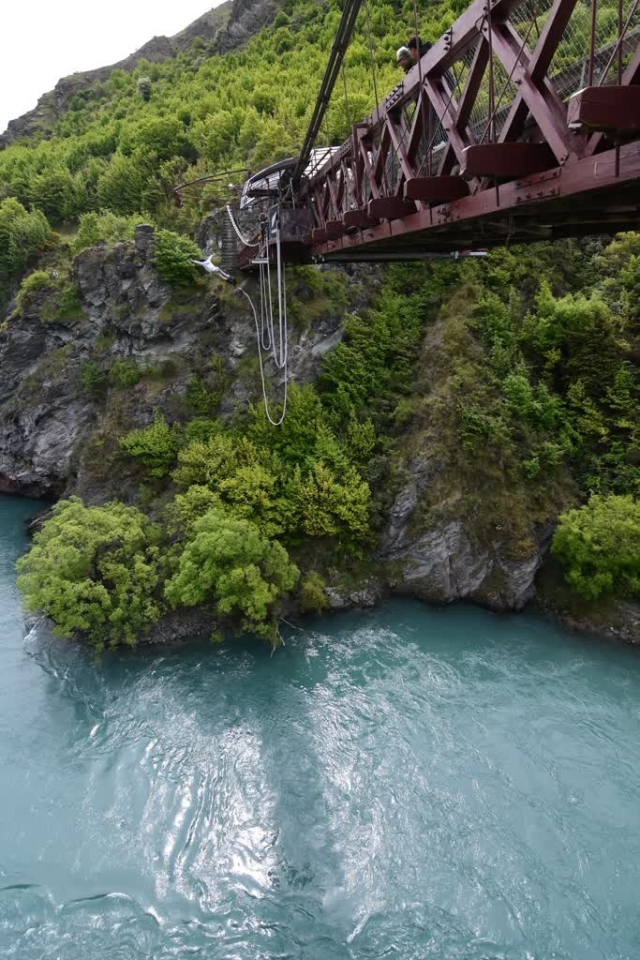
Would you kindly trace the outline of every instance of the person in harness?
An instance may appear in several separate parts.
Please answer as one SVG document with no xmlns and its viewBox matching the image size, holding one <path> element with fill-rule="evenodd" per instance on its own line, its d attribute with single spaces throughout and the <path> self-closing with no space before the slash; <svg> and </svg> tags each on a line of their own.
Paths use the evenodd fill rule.
<svg viewBox="0 0 640 960">
<path fill-rule="evenodd" d="M 212 257 L 210 256 L 204 260 L 192 260 L 192 263 L 201 267 L 208 273 L 214 275 L 220 279 L 231 284 L 235 287 L 236 285 L 236 277 L 226 272 L 212 262 Z"/>
</svg>

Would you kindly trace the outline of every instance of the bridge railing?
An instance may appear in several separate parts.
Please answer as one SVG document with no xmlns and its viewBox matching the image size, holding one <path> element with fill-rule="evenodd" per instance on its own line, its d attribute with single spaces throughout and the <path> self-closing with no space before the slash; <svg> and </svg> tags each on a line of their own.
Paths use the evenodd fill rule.
<svg viewBox="0 0 640 960">
<path fill-rule="evenodd" d="M 369 116 L 354 126 L 350 139 L 308 180 L 308 197 L 316 223 L 315 244 L 333 238 L 349 227 L 367 227 L 383 219 L 389 220 L 485 190 L 488 184 L 581 160 L 602 148 L 602 132 L 573 131 L 567 123 L 567 99 L 585 86 L 635 83 L 639 77 L 640 0 L 523 0 L 476 0 Z"/>
</svg>

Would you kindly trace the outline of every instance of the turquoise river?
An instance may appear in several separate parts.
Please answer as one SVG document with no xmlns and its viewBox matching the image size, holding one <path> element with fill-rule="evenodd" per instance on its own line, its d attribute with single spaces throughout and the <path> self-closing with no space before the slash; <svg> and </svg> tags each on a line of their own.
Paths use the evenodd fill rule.
<svg viewBox="0 0 640 960">
<path fill-rule="evenodd" d="M 42 626 L 24 627 L 14 577 L 14 560 L 26 547 L 25 520 L 36 504 L 0 497 L 0 956 L 5 960 L 370 960 L 637 960 L 640 956 L 640 651 L 573 636 L 535 615 L 500 617 L 472 607 L 433 609 L 398 600 L 378 611 L 312 620 L 273 657 L 259 644 L 237 641 L 218 647 L 207 642 L 107 655 L 97 664 L 88 652 L 50 638 Z"/>
</svg>

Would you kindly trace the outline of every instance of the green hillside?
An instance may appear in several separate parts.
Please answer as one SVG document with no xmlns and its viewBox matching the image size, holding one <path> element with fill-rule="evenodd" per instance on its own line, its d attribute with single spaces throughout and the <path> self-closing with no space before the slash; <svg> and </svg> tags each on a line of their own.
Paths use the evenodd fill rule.
<svg viewBox="0 0 640 960">
<path fill-rule="evenodd" d="M 74 97 L 50 140 L 18 143 L 0 153 L 0 190 L 28 207 L 41 210 L 54 228 L 75 223 L 84 212 L 107 209 L 119 214 L 150 214 L 161 225 L 176 224 L 176 215 L 166 198 L 167 185 L 225 168 L 249 167 L 255 170 L 276 159 L 295 153 L 302 142 L 340 15 L 338 2 L 318 4 L 289 0 L 282 5 L 272 27 L 262 31 L 244 49 L 223 56 L 212 55 L 206 44 L 196 38 L 190 50 L 160 65 L 141 62 L 132 74 L 116 69 L 106 82 L 99 82 Z M 400 78 L 394 54 L 397 46 L 408 38 L 412 16 L 410 4 L 374 4 L 372 24 L 376 53 L 379 91 L 392 87 Z M 370 56 L 362 23 L 346 57 L 351 117 L 358 119 L 374 105 Z M 341 143 L 348 131 L 344 93 L 336 93 L 325 132 L 332 142 Z M 439 36 L 465 4 L 435 3 L 425 28 L 430 36 Z M 206 208 L 207 194 L 200 209 L 188 208 L 180 223 L 191 227 Z"/>
</svg>

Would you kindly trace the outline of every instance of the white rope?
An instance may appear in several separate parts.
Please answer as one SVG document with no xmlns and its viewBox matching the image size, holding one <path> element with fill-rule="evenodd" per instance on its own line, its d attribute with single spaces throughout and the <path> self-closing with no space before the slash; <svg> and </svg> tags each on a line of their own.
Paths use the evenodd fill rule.
<svg viewBox="0 0 640 960">
<path fill-rule="evenodd" d="M 264 263 L 259 263 L 259 279 L 260 301 L 260 321 L 261 343 L 262 348 L 267 352 L 271 349 L 272 341 L 271 330 L 266 313 L 266 285 L 265 278 Z"/>
<path fill-rule="evenodd" d="M 266 258 L 266 284 L 268 295 L 267 321 L 269 332 L 272 354 L 274 363 L 278 369 L 284 369 L 287 359 L 286 300 L 283 309 L 281 277 L 278 272 L 278 297 L 279 317 L 278 321 L 279 335 L 279 348 L 276 342 L 271 274 L 271 265 L 267 240 L 265 244 Z M 277 260 L 281 265 L 280 242 L 280 229 L 279 224 L 276 234 L 276 242 Z M 285 329 L 283 338 L 283 325 Z"/>
<path fill-rule="evenodd" d="M 275 232 L 276 250 L 276 271 L 278 310 L 278 339 L 275 334 L 275 326 L 268 231 L 264 231 L 263 242 L 257 258 L 259 272 L 260 320 L 252 298 L 240 287 L 235 288 L 247 299 L 254 317 L 263 399 L 267 419 L 275 428 L 283 423 L 286 413 L 288 393 L 288 319 L 286 293 L 286 277 L 282 261 L 281 238 L 279 215 L 277 210 L 277 224 Z M 283 371 L 284 387 L 283 407 L 279 419 L 274 419 L 270 413 L 262 354 L 263 350 L 267 353 L 271 352 L 276 369 Z"/>
<path fill-rule="evenodd" d="M 277 420 L 272 417 L 269 408 L 261 346 L 261 333 L 256 309 L 250 296 L 239 286 L 237 290 L 245 296 L 251 308 L 254 318 L 256 333 L 261 381 L 265 412 L 268 420 L 274 427 L 278 427 L 283 423 L 286 413 L 288 393 L 288 378 L 286 368 L 284 374 L 284 394 L 282 410 L 280 416 Z"/>
<path fill-rule="evenodd" d="M 240 240 L 245 246 L 255 248 L 259 247 L 261 241 L 255 242 L 247 239 L 242 233 L 235 222 L 230 205 L 226 204 L 226 210 L 231 224 L 235 232 Z"/>
</svg>

